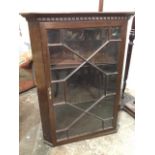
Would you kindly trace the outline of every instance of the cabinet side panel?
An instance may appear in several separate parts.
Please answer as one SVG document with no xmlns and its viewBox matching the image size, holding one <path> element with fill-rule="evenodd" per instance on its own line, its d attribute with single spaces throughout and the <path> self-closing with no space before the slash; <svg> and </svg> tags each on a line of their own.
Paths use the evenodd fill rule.
<svg viewBox="0 0 155 155">
<path fill-rule="evenodd" d="M 33 22 L 29 22 L 29 28 L 31 44 L 32 52 L 33 56 L 33 60 L 35 69 L 35 75 L 37 88 L 38 94 L 39 103 L 40 111 L 41 120 L 42 124 L 43 134 L 44 139 L 51 142 L 50 126 L 49 115 L 49 108 L 48 97 L 46 83 L 45 77 L 44 64 L 42 54 L 41 37 L 39 23 Z"/>
<path fill-rule="evenodd" d="M 52 102 L 52 93 L 53 93 L 51 89 L 51 72 L 50 57 L 48 52 L 48 48 L 47 44 L 48 46 L 47 34 L 47 30 L 45 28 L 44 23 L 40 23 L 40 30 L 42 46 L 42 55 L 44 63 L 44 70 L 46 77 L 45 75 L 46 83 L 46 87 L 48 91 L 48 97 L 47 97 L 49 105 L 49 117 L 51 128 L 50 128 L 52 143 L 54 146 L 56 143 L 56 138 L 55 121 L 54 108 Z"/>
</svg>

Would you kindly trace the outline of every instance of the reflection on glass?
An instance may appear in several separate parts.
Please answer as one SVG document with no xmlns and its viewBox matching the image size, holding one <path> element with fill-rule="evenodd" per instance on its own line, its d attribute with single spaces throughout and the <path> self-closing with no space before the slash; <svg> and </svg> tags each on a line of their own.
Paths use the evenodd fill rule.
<svg viewBox="0 0 155 155">
<path fill-rule="evenodd" d="M 108 37 L 108 29 L 104 28 L 91 28 L 89 29 L 80 29 L 74 30 L 76 29 L 66 30 L 64 32 L 64 43 L 68 45 L 70 47 L 77 53 L 84 57 L 85 58 L 87 58 L 96 50 L 104 43 L 107 41 Z"/>
<path fill-rule="evenodd" d="M 121 31 L 120 27 L 116 27 L 112 28 L 111 32 L 112 30 L 112 34 L 110 35 L 112 35 L 111 38 L 114 39 L 119 39 L 120 37 Z"/>
<path fill-rule="evenodd" d="M 53 66 L 53 68 L 56 67 L 60 68 L 65 66 L 65 67 L 69 66 L 67 67 L 72 67 L 72 65 L 76 65 L 76 66 L 80 64 L 80 63 L 84 61 L 79 57 L 73 53 L 68 49 L 62 46 L 55 46 L 53 47 L 49 47 L 49 48 L 51 63 Z"/>
<path fill-rule="evenodd" d="M 48 30 L 48 43 L 59 43 L 60 41 L 60 30 Z"/>
<path fill-rule="evenodd" d="M 117 67 L 120 42 L 117 40 L 113 40 L 109 41 L 109 39 L 119 39 L 121 31 L 119 27 L 114 27 L 110 28 L 106 27 L 101 27 L 99 28 L 93 28 L 71 29 L 62 29 L 48 30 L 48 46 L 50 58 L 51 67 L 52 89 L 52 101 L 54 105 L 54 109 L 56 121 L 56 134 L 58 140 L 75 136 L 82 134 L 90 133 L 105 129 L 112 128 L 113 114 L 113 109 L 115 96 L 112 96 L 116 91 Z M 106 44 L 103 48 L 102 46 L 106 43 Z M 109 95 L 111 96 L 104 96 Z"/>
<path fill-rule="evenodd" d="M 51 69 L 52 80 L 58 80 L 66 78 L 71 72 L 83 62 L 84 62 L 84 60 L 78 57 L 78 56 L 71 52 L 66 48 L 62 46 L 56 46 L 52 47 L 49 47 L 49 48 L 51 63 L 52 68 Z"/>
<path fill-rule="evenodd" d="M 90 61 L 96 64 L 115 64 L 117 63 L 119 48 L 119 44 L 121 43 L 117 42 L 111 42 L 108 44 L 97 53 Z"/>
</svg>

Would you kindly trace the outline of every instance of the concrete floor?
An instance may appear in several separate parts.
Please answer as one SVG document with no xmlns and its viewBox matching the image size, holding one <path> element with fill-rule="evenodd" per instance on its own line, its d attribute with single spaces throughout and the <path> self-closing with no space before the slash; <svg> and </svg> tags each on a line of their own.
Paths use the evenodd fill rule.
<svg viewBox="0 0 155 155">
<path fill-rule="evenodd" d="M 115 134 L 113 134 L 96 138 L 81 141 L 63 145 L 55 147 L 51 147 L 43 143 L 42 136 L 42 132 L 39 111 L 37 93 L 36 95 L 36 90 L 35 88 L 20 95 L 20 140 L 19 144 L 20 148 L 20 155 L 133 155 L 134 153 L 134 119 L 125 112 L 123 111 L 119 111 L 118 132 Z"/>
</svg>

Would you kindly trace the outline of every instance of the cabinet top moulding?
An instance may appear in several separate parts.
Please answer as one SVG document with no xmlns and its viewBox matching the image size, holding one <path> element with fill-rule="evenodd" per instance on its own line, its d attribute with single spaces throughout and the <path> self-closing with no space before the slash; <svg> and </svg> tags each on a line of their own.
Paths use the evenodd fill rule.
<svg viewBox="0 0 155 155">
<path fill-rule="evenodd" d="M 20 13 L 21 15 L 27 19 L 27 21 L 45 22 L 54 22 L 71 21 L 87 21 L 108 20 L 128 20 L 131 16 L 135 14 L 134 12 L 103 12 L 105 13 L 97 12 L 87 12 L 83 13 L 81 12 L 79 13 Z"/>
</svg>

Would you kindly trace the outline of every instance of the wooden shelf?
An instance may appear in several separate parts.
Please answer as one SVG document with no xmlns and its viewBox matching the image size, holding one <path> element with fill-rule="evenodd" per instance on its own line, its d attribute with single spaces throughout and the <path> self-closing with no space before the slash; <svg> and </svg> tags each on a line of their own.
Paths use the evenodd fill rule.
<svg viewBox="0 0 155 155">
<path fill-rule="evenodd" d="M 82 62 L 82 61 L 69 60 L 66 60 L 62 61 L 58 63 L 51 64 L 51 70 L 55 70 L 62 69 L 60 70 L 65 69 L 73 69 L 79 66 Z M 107 65 L 114 65 L 118 64 L 115 62 L 111 63 L 107 62 L 103 63 L 100 62 L 96 63 L 92 63 L 98 66 L 99 66 L 102 65 L 100 66 Z"/>
</svg>

